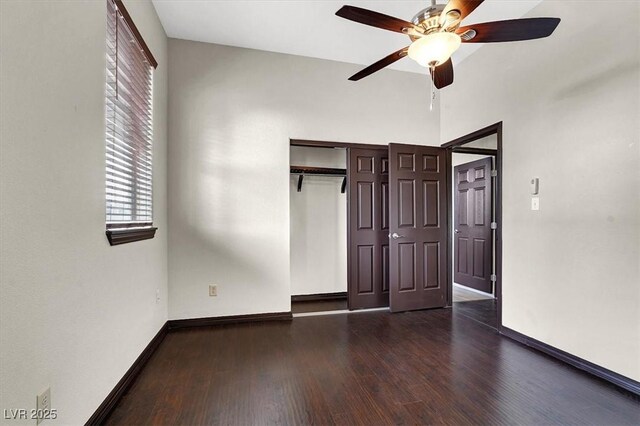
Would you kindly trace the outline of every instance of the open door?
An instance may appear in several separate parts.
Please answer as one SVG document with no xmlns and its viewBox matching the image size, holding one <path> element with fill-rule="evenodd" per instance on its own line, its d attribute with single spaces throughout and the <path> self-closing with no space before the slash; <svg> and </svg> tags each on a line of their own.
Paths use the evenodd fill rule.
<svg viewBox="0 0 640 426">
<path fill-rule="evenodd" d="M 388 151 L 384 146 L 379 149 L 349 148 L 347 169 L 348 185 L 348 299 L 349 309 L 357 309 L 383 307 L 389 305 L 389 271 L 388 266 L 389 256 L 388 175 Z"/>
<path fill-rule="evenodd" d="M 492 232 L 491 228 L 492 208 L 492 183 L 491 179 L 492 161 L 491 157 L 478 160 L 454 167 L 454 183 L 455 187 L 454 210 L 455 214 L 454 221 L 454 282 L 469 287 L 488 293 L 493 293 L 491 280 L 492 262 Z"/>
<path fill-rule="evenodd" d="M 442 307 L 446 306 L 448 253 L 447 220 L 446 150 L 442 148 L 397 144 L 389 144 L 389 232 L 390 308 L 392 312 Z"/>
</svg>

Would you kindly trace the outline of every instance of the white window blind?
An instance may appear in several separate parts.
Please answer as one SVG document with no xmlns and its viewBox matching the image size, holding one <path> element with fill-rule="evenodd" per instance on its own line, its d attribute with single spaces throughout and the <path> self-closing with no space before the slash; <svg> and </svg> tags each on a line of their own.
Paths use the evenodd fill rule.
<svg viewBox="0 0 640 426">
<path fill-rule="evenodd" d="M 141 44 L 138 31 L 132 24 L 128 14 L 119 1 L 107 0 L 107 76 L 106 99 L 106 221 L 108 227 L 120 225 L 138 226 L 151 225 L 152 218 L 152 81 L 155 64 L 151 64 L 145 51 L 147 45 Z"/>
</svg>

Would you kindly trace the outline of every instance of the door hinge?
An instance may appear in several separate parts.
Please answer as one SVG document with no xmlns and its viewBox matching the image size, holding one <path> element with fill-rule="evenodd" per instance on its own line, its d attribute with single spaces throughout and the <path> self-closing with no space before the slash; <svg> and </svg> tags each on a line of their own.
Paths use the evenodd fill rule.
<svg viewBox="0 0 640 426">
<path fill-rule="evenodd" d="M 497 281 L 497 277 L 496 274 L 492 274 L 490 278 L 490 279 L 492 282 L 496 282 Z"/>
<path fill-rule="evenodd" d="M 490 227 L 492 230 L 496 230 L 497 228 L 497 222 L 491 222 Z"/>
<path fill-rule="evenodd" d="M 498 175 L 498 174 L 497 170 L 491 170 L 491 177 L 497 177 Z"/>
</svg>

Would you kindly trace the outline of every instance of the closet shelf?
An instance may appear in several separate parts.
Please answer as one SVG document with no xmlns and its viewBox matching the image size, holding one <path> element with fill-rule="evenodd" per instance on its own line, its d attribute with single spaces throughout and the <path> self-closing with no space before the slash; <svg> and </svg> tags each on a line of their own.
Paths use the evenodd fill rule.
<svg viewBox="0 0 640 426">
<path fill-rule="evenodd" d="M 345 193 L 346 189 L 346 169 L 332 168 L 319 167 L 299 166 L 290 166 L 290 174 L 298 174 L 297 192 L 301 192 L 304 175 L 330 176 L 343 177 L 343 180 L 341 188 L 341 193 Z"/>
<path fill-rule="evenodd" d="M 302 174 L 315 175 L 338 176 L 346 176 L 346 169 L 332 168 L 319 167 L 299 166 L 291 166 L 290 170 L 291 174 Z"/>
</svg>

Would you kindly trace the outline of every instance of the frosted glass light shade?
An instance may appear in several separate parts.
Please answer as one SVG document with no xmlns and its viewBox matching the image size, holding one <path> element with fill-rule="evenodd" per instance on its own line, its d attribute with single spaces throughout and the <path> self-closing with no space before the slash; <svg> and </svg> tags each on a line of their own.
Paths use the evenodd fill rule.
<svg viewBox="0 0 640 426">
<path fill-rule="evenodd" d="M 425 36 L 413 42 L 408 49 L 408 56 L 423 66 L 428 67 L 432 65 L 437 66 L 447 61 L 456 50 L 460 47 L 461 39 L 457 34 L 449 32 L 437 32 Z"/>
</svg>

